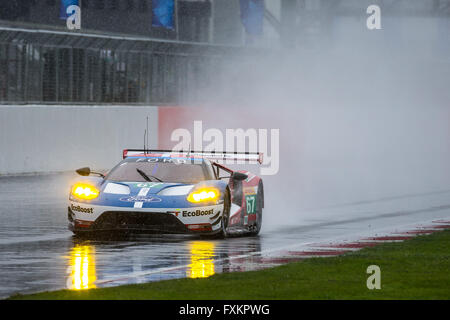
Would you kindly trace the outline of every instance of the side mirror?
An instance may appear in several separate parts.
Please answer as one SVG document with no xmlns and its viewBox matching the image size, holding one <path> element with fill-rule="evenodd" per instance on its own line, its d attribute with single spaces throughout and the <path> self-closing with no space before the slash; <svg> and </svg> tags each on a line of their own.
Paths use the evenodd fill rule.
<svg viewBox="0 0 450 320">
<path fill-rule="evenodd" d="M 232 176 L 231 177 L 233 180 L 240 181 L 244 180 L 248 178 L 248 175 L 245 174 L 240 172 L 233 172 Z"/>
<path fill-rule="evenodd" d="M 89 167 L 85 167 L 83 168 L 77 169 L 76 171 L 79 175 L 84 176 L 89 176 L 91 172 L 91 171 Z"/>
</svg>

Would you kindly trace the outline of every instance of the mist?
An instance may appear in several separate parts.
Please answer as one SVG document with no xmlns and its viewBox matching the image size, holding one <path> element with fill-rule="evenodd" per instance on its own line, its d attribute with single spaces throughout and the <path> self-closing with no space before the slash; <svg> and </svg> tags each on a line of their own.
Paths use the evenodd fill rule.
<svg viewBox="0 0 450 320">
<path fill-rule="evenodd" d="M 331 206 L 446 190 L 450 190 L 450 133 L 449 129 L 450 111 L 450 91 L 448 87 L 450 76 L 450 22 L 445 18 L 382 14 L 382 29 L 370 31 L 365 26 L 366 13 L 362 10 L 360 15 L 333 20 L 326 36 L 307 42 L 298 41 L 296 48 L 282 49 L 276 41 L 271 48 L 260 49 L 258 57 L 232 59 L 222 66 L 219 81 L 213 81 L 192 105 L 203 109 L 194 120 L 202 120 L 205 128 L 280 129 L 280 169 L 276 175 L 263 176 L 265 191 L 265 229 L 280 225 L 299 224 L 322 215 L 337 219 L 340 211 L 326 210 Z M 258 168 L 253 166 L 249 170 L 258 174 Z"/>
</svg>

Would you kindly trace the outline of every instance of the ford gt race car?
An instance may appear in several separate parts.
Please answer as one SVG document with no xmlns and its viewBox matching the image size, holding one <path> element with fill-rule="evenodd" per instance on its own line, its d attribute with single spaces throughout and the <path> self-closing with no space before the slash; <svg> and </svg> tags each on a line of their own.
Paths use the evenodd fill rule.
<svg viewBox="0 0 450 320">
<path fill-rule="evenodd" d="M 193 152 L 177 152 L 161 150 L 124 150 L 122 161 L 105 175 L 93 172 L 88 168 L 77 169 L 77 173 L 83 177 L 71 187 L 68 211 L 69 229 L 76 235 L 118 231 L 128 233 L 193 233 L 226 237 L 234 230 L 256 236 L 261 228 L 264 203 L 263 183 L 261 178 L 247 171 L 234 171 L 222 164 L 227 161 L 239 161 L 246 163 L 262 163 L 262 153 Z"/>
</svg>

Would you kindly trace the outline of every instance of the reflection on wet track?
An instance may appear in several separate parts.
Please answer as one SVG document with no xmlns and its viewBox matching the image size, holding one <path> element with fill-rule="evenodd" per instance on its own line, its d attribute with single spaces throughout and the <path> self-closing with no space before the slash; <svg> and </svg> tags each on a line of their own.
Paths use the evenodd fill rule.
<svg viewBox="0 0 450 320">
<path fill-rule="evenodd" d="M 68 271 L 70 275 L 67 282 L 67 288 L 77 290 L 95 288 L 96 275 L 95 256 L 95 247 L 91 245 L 75 245 L 72 249 L 70 255 L 70 259 Z"/>
<path fill-rule="evenodd" d="M 168 236 L 160 235 L 138 236 L 122 239 L 103 239 L 91 240 L 75 239 L 67 229 L 66 202 L 71 174 L 55 175 L 0 178 L 0 297 L 4 298 L 16 293 L 28 293 L 66 288 L 74 290 L 83 290 L 91 288 L 186 277 L 195 278 L 208 277 L 216 273 L 255 270 L 295 260 L 305 255 L 304 250 L 338 240 L 350 240 L 368 236 L 383 235 L 408 225 L 450 217 L 450 192 L 444 191 L 419 195 L 396 197 L 311 211 L 296 222 L 291 220 L 289 225 L 274 224 L 269 211 L 265 212 L 265 224 L 259 237 L 234 237 L 224 240 L 206 240 L 195 236 L 175 235 Z"/>
<path fill-rule="evenodd" d="M 203 241 L 194 241 L 189 243 L 190 251 L 190 258 L 191 262 L 188 266 L 186 276 L 190 278 L 203 278 L 211 276 L 215 273 L 214 262 L 214 251 L 215 245 L 213 242 Z"/>
</svg>

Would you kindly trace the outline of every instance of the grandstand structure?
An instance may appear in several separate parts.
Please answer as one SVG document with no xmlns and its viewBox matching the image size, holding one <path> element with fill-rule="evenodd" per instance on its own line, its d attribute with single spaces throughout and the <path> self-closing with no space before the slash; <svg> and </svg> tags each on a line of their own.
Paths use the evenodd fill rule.
<svg viewBox="0 0 450 320">
<path fill-rule="evenodd" d="M 153 27 L 151 21 L 151 0 L 80 0 L 82 30 L 67 30 L 65 19 L 60 19 L 60 0 L 13 0 L 0 3 L 0 103 L 14 104 L 174 104 L 194 100 L 200 90 L 211 81 L 211 75 L 219 75 L 224 60 L 250 51 L 241 45 L 234 43 L 229 39 L 242 37 L 242 26 L 240 22 L 238 0 L 231 6 L 218 1 L 213 8 L 212 1 L 176 1 L 176 22 L 174 28 Z M 213 18 L 214 12 L 219 12 L 223 16 L 234 16 L 228 19 Z M 232 25 L 231 29 L 224 26 L 224 21 Z M 217 19 L 219 26 L 213 25 Z"/>
<path fill-rule="evenodd" d="M 380 4 L 388 15 L 399 16 L 440 17 L 446 19 L 450 18 L 450 0 L 265 0 L 264 33 L 257 41 L 249 42 L 241 23 L 239 0 L 175 0 L 175 25 L 172 29 L 153 27 L 151 21 L 151 0 L 81 0 L 82 30 L 67 30 L 65 21 L 59 17 L 59 0 L 11 0 L 0 2 L 0 104 L 180 104 L 196 100 L 199 93 L 212 81 L 219 81 L 227 62 L 234 57 L 250 56 L 261 53 L 263 47 L 311 46 L 315 39 L 322 38 L 331 32 L 338 19 L 357 16 L 363 19 L 367 5 L 374 3 Z"/>
<path fill-rule="evenodd" d="M 35 103 L 132 103 L 152 104 L 176 103 L 192 100 L 200 88 L 208 84 L 210 75 L 220 73 L 223 57 L 241 53 L 241 48 L 217 45 L 162 40 L 140 37 L 90 33 L 74 33 L 63 31 L 7 27 L 0 27 L 0 101 Z"/>
</svg>

